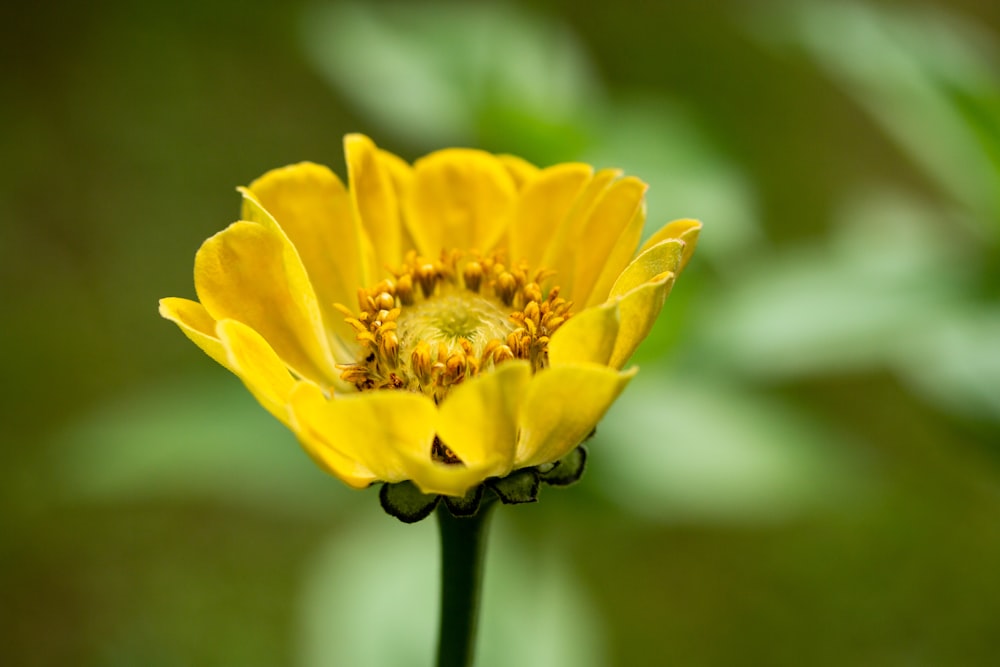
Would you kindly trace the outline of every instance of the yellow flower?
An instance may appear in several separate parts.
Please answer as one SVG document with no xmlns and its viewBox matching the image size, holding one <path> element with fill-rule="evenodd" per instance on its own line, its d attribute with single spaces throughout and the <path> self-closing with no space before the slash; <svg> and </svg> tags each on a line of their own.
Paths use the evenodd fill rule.
<svg viewBox="0 0 1000 667">
<path fill-rule="evenodd" d="M 700 222 L 680 219 L 661 228 L 636 252 L 645 217 L 645 183 L 617 172 L 571 162 L 541 169 L 515 157 L 467 149 L 444 149 L 408 164 L 359 134 L 344 138 L 350 188 L 325 166 L 303 163 L 273 170 L 243 189 L 242 219 L 205 241 L 196 255 L 194 277 L 199 302 L 178 298 L 161 299 L 159 311 L 211 357 L 240 377 L 261 404 L 294 432 L 305 449 L 320 466 L 352 487 L 411 479 L 423 493 L 461 496 L 484 480 L 560 460 L 590 433 L 635 372 L 620 370 L 650 329 L 674 281 L 694 250 Z"/>
</svg>

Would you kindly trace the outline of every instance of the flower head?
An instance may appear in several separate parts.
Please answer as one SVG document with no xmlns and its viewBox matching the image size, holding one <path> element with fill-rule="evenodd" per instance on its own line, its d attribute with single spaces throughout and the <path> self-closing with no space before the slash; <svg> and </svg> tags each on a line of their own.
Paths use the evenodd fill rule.
<svg viewBox="0 0 1000 667">
<path fill-rule="evenodd" d="M 644 182 L 576 162 L 539 169 L 518 158 L 467 149 L 444 149 L 408 164 L 359 134 L 345 137 L 349 188 L 328 168 L 307 162 L 273 170 L 243 189 L 242 219 L 205 241 L 195 257 L 196 301 L 174 298 L 161 299 L 159 310 L 212 358 L 238 375 L 261 404 L 294 432 L 306 451 L 324 469 L 353 487 L 410 480 L 424 493 L 459 497 L 489 478 L 502 478 L 517 470 L 553 463 L 571 452 L 592 430 L 635 372 L 620 370 L 650 329 L 674 281 L 693 252 L 701 223 L 680 219 L 661 228 L 636 252 L 645 217 Z"/>
</svg>

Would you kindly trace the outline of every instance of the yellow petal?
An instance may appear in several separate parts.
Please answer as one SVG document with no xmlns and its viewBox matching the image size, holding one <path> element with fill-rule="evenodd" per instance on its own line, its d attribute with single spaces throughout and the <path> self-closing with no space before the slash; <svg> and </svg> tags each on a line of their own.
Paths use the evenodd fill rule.
<svg viewBox="0 0 1000 667">
<path fill-rule="evenodd" d="M 603 169 L 595 173 L 579 194 L 568 215 L 562 220 L 555 223 L 555 231 L 551 234 L 540 265 L 557 273 L 543 288 L 547 289 L 554 284 L 560 284 L 565 298 L 571 296 L 576 269 L 577 257 L 588 241 L 581 233 L 592 210 L 611 184 L 621 176 L 621 171 L 616 169 Z"/>
<path fill-rule="evenodd" d="M 351 193 L 358 216 L 370 242 L 373 254 L 372 263 L 363 277 L 362 284 L 366 286 L 374 284 L 387 266 L 397 266 L 402 260 L 400 209 L 396 191 L 389 168 L 375 145 L 368 137 L 358 134 L 350 134 L 343 138 Z"/>
<path fill-rule="evenodd" d="M 629 261 L 639 241 L 643 219 L 644 196 L 648 186 L 635 177 L 626 177 L 612 183 L 594 204 L 579 231 L 585 242 L 581 244 L 576 258 L 574 278 L 572 284 L 572 296 L 576 302 L 587 304 L 603 269 L 610 269 L 615 277 Z"/>
<path fill-rule="evenodd" d="M 685 244 L 678 272 L 682 271 L 687 264 L 695 249 L 702 225 L 700 221 L 692 219 L 678 219 L 667 224 L 651 236 L 642 246 L 640 253 L 645 251 L 663 241 L 674 238 L 681 239 Z"/>
<path fill-rule="evenodd" d="M 511 207 L 516 195 L 514 181 L 504 166 L 494 155 L 481 151 L 469 149 L 446 149 L 426 156 L 415 163 L 413 184 L 404 200 L 405 221 L 419 251 L 425 256 L 437 258 L 443 248 L 457 248 L 490 250 L 505 231 Z"/>
<path fill-rule="evenodd" d="M 222 320 L 215 325 L 218 337 L 227 351 L 228 366 L 244 383 L 247 388 L 268 411 L 286 425 L 290 425 L 287 406 L 289 395 L 295 382 L 288 369 L 271 347 L 258 333 L 242 323 L 234 320 Z"/>
<path fill-rule="evenodd" d="M 292 393 L 290 401 L 293 425 L 296 432 L 311 447 L 333 450 L 362 466 L 382 481 L 397 482 L 410 478 L 414 460 L 431 465 L 431 451 L 437 423 L 437 410 L 432 400 L 421 394 L 402 391 L 378 391 L 336 397 L 332 400 L 317 401 L 315 391 L 301 388 L 301 383 Z"/>
<path fill-rule="evenodd" d="M 468 466 L 483 466 L 492 463 L 495 467 L 483 476 L 502 476 L 508 473 L 513 465 L 517 432 L 517 420 L 520 403 L 531 377 L 530 363 L 512 360 L 504 363 L 491 372 L 484 373 L 464 382 L 450 392 L 440 407 L 439 438 Z"/>
<path fill-rule="evenodd" d="M 511 260 L 515 262 L 525 260 L 532 266 L 540 266 L 553 238 L 564 224 L 584 187 L 592 177 L 593 171 L 589 165 L 577 163 L 566 163 L 543 169 L 533 178 L 527 182 L 516 203 L 509 229 L 510 236 Z"/>
<path fill-rule="evenodd" d="M 638 286 L 655 279 L 665 273 L 678 273 L 685 243 L 676 239 L 669 239 L 647 249 L 628 265 L 615 282 L 610 292 L 609 297 L 621 296 Z"/>
<path fill-rule="evenodd" d="M 159 312 L 161 316 L 175 323 L 188 338 L 218 363 L 229 368 L 227 353 L 215 332 L 216 322 L 203 306 L 197 302 L 181 298 L 162 298 L 159 303 Z"/>
<path fill-rule="evenodd" d="M 539 168 L 522 158 L 513 155 L 505 154 L 501 154 L 496 157 L 507 170 L 512 178 L 516 188 L 520 191 L 527 182 L 533 178 L 539 172 Z"/>
<path fill-rule="evenodd" d="M 261 404 L 279 420 L 288 425 L 287 404 L 288 394 L 294 381 L 287 368 L 261 336 L 247 326 L 233 320 L 223 320 L 216 323 L 200 303 L 178 298 L 167 298 L 160 301 L 160 312 L 162 316 L 176 323 L 186 335 L 211 357 L 238 376 Z"/>
<path fill-rule="evenodd" d="M 328 401 L 319 387 L 307 381 L 299 381 L 290 392 L 289 414 L 292 428 L 304 450 L 320 468 L 355 488 L 363 488 L 378 480 L 379 476 L 366 468 L 362 463 L 346 454 L 338 447 L 339 443 L 331 439 L 328 433 L 322 432 L 322 421 L 313 416 L 323 412 Z M 299 415 L 304 415 L 312 421 L 305 422 Z"/>
<path fill-rule="evenodd" d="M 587 437 L 635 373 L 636 369 L 622 373 L 597 364 L 576 364 L 550 367 L 537 373 L 528 387 L 520 416 L 520 435 L 517 448 L 515 467 L 526 467 L 556 461 L 570 451 Z"/>
<path fill-rule="evenodd" d="M 611 357 L 619 331 L 619 320 L 618 303 L 610 302 L 578 312 L 561 326 L 552 337 L 548 347 L 548 355 L 550 366 L 555 366 L 582 362 L 606 365 Z"/>
<path fill-rule="evenodd" d="M 413 175 L 413 169 L 405 160 L 387 151 L 378 150 L 378 158 L 391 178 L 396 195 L 399 220 L 403 220 L 402 201 L 406 192 L 412 187 Z M 400 222 L 400 248 L 404 255 L 408 251 L 416 248 L 416 244 L 406 225 Z M 376 272 L 384 270 L 385 266 L 374 266 Z M 377 276 L 375 282 L 378 282 Z"/>
<path fill-rule="evenodd" d="M 338 356 L 338 362 L 349 363 L 352 355 L 344 353 L 353 345 L 355 338 L 353 331 L 344 321 L 344 316 L 333 308 L 334 302 L 354 306 L 357 289 L 364 285 L 362 261 L 365 242 L 361 228 L 352 212 L 351 200 L 339 178 L 326 167 L 308 162 L 273 170 L 256 180 L 246 189 L 240 189 L 244 196 L 243 219 L 260 223 L 265 226 L 276 224 L 283 231 L 297 251 L 315 290 L 327 329 L 335 333 L 345 343 Z"/>
<path fill-rule="evenodd" d="M 644 201 L 636 211 L 632 219 L 621 233 L 599 271 L 599 275 L 585 303 L 589 307 L 602 302 L 606 300 L 610 290 L 618 277 L 634 256 L 635 249 L 641 236 L 646 217 L 646 207 Z"/>
<path fill-rule="evenodd" d="M 299 258 L 294 249 L 279 231 L 252 222 L 240 221 L 205 241 L 197 253 L 195 261 L 195 287 L 200 301 L 215 320 L 235 319 L 258 331 L 297 374 L 329 385 L 338 377 L 315 294 Z"/>
<path fill-rule="evenodd" d="M 618 302 L 621 323 L 613 352 L 608 363 L 612 368 L 621 368 L 626 363 L 640 343 L 650 332 L 674 283 L 675 274 L 667 272 L 635 288 L 620 298 Z"/>
<path fill-rule="evenodd" d="M 411 480 L 424 494 L 441 494 L 458 497 L 464 496 L 470 489 L 494 474 L 492 471 L 498 468 L 496 461 L 477 465 L 452 465 L 431 461 L 413 459 L 409 462 L 411 466 Z"/>
</svg>

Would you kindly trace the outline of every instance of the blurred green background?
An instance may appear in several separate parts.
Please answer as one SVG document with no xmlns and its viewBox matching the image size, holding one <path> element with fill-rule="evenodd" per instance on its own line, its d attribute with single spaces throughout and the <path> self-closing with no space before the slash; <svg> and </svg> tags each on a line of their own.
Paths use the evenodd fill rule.
<svg viewBox="0 0 1000 667">
<path fill-rule="evenodd" d="M 623 168 L 649 181 L 649 227 L 682 216 L 707 223 L 698 252 L 636 360 L 643 370 L 597 431 L 583 484 L 544 492 L 541 504 L 500 509 L 490 544 L 481 666 L 769 665 L 996 665 L 1000 649 L 1000 5 L 987 0 L 875 3 L 852 2 L 380 3 L 102 2 L 12 5 L 3 10 L 0 237 L 3 472 L 0 491 L 0 661 L 7 665 L 153 666 L 430 665 L 436 613 L 436 547 L 433 521 L 405 527 L 379 512 L 375 491 L 351 492 L 319 471 L 239 384 L 155 314 L 159 296 L 193 296 L 191 269 L 198 244 L 238 216 L 237 187 L 274 167 L 308 158 L 343 172 L 341 135 L 360 130 L 408 160 L 447 144 L 518 153 L 542 165 L 578 159 Z"/>
</svg>

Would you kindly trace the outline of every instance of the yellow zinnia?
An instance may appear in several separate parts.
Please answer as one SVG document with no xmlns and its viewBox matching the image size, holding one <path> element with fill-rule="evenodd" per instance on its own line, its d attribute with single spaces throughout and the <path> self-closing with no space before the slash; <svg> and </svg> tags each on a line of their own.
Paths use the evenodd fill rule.
<svg viewBox="0 0 1000 667">
<path fill-rule="evenodd" d="M 485 480 L 561 459 L 587 437 L 635 372 L 620 370 L 650 329 L 676 277 L 694 250 L 700 222 L 678 219 L 659 230 L 636 252 L 645 217 L 643 181 L 574 162 L 540 169 L 514 157 L 467 149 L 441 149 L 409 165 L 359 134 L 345 137 L 349 188 L 325 166 L 303 163 L 273 170 L 243 189 L 242 219 L 205 241 L 195 257 L 194 281 L 199 302 L 174 297 L 161 300 L 159 310 L 205 352 L 239 377 L 262 405 L 294 432 L 305 449 L 320 466 L 352 487 L 410 480 L 424 493 L 462 496 Z"/>
</svg>

